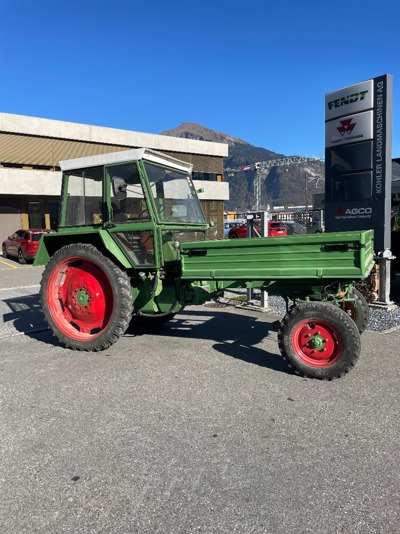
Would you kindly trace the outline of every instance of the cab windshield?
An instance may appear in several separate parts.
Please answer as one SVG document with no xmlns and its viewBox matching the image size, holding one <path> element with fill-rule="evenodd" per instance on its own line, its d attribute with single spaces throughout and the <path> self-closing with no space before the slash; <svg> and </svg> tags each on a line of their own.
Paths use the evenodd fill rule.
<svg viewBox="0 0 400 534">
<path fill-rule="evenodd" d="M 159 166 L 145 161 L 145 168 L 150 184 L 152 193 L 160 220 L 167 222 L 180 222 L 205 224 L 206 222 L 192 180 L 186 173 L 164 168 Z"/>
</svg>

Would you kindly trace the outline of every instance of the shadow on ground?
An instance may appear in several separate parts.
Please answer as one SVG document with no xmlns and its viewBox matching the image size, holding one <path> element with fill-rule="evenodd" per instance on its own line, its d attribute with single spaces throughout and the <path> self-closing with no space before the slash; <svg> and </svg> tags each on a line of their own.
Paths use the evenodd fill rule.
<svg viewBox="0 0 400 534">
<path fill-rule="evenodd" d="M 185 310 L 164 325 L 156 327 L 145 327 L 131 324 L 124 337 L 134 337 L 146 335 L 158 336 L 162 338 L 171 337 L 182 339 L 188 338 L 195 339 L 208 339 L 214 342 L 213 349 L 227 356 L 253 364 L 289 374 L 293 374 L 280 355 L 276 342 L 276 353 L 267 351 L 257 346 L 268 336 L 274 341 L 276 341 L 276 326 L 272 320 L 268 322 L 264 315 L 263 320 L 251 316 L 233 312 L 203 306 L 195 310 Z M 52 335 L 44 318 L 40 303 L 39 295 L 31 295 L 6 299 L 2 302 L 11 310 L 3 315 L 3 326 L 6 330 L 5 337 L 12 335 L 12 330 L 53 346 L 62 346 L 58 339 Z"/>
<path fill-rule="evenodd" d="M 125 335 L 138 336 L 149 334 L 154 336 L 198 339 L 209 339 L 216 342 L 213 346 L 214 350 L 233 358 L 239 359 L 248 363 L 272 369 L 276 371 L 293 374 L 291 370 L 280 355 L 276 337 L 276 319 L 266 320 L 260 320 L 259 318 L 232 312 L 227 309 L 216 312 L 212 307 L 202 307 L 197 310 L 185 310 L 167 323 L 157 327 L 144 327 L 132 323 Z M 267 351 L 257 346 L 267 337 L 276 343 L 276 353 Z"/>
<path fill-rule="evenodd" d="M 41 340 L 55 346 L 61 346 L 57 338 L 53 337 L 45 319 L 41 307 L 39 294 L 23 296 L 4 299 L 3 301 L 7 306 L 10 311 L 4 314 L 0 323 L 0 338 L 5 337 L 18 333 L 37 339 L 40 334 Z"/>
</svg>

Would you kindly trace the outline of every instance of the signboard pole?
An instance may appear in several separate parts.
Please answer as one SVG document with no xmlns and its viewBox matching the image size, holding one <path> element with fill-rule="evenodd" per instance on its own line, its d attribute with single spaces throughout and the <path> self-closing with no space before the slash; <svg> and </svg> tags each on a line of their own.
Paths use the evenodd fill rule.
<svg viewBox="0 0 400 534">
<path fill-rule="evenodd" d="M 254 221 L 255 217 L 260 220 L 260 237 L 268 237 L 268 230 L 269 212 L 263 211 L 259 212 L 247 212 L 247 226 L 246 237 L 254 237 L 255 230 L 255 226 Z M 268 309 L 268 292 L 261 290 L 260 301 L 260 305 L 262 309 Z M 247 301 L 249 304 L 253 299 L 253 289 L 248 287 L 247 292 Z"/>
<path fill-rule="evenodd" d="M 391 252 L 388 250 L 378 257 L 378 265 L 379 269 L 378 274 L 379 281 L 378 296 L 378 303 L 387 305 L 393 303 L 390 299 L 390 271 L 391 263 L 390 265 L 391 258 Z M 384 255 L 387 251 L 390 255 L 387 257 Z"/>
</svg>

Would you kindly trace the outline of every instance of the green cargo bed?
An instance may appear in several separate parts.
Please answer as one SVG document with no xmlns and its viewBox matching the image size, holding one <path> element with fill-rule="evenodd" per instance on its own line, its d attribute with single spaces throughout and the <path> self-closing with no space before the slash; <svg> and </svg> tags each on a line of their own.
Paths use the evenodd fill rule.
<svg viewBox="0 0 400 534">
<path fill-rule="evenodd" d="M 374 264 L 373 230 L 363 231 L 339 232 L 315 234 L 303 234 L 284 237 L 275 237 L 220 240 L 181 244 L 182 260 L 182 278 L 188 280 L 270 280 L 293 279 L 362 279 L 367 277 Z"/>
</svg>

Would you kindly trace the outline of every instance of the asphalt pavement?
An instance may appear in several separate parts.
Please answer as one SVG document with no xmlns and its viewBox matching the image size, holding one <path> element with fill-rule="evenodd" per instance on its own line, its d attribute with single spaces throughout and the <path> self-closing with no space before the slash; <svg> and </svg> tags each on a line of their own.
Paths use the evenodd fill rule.
<svg viewBox="0 0 400 534">
<path fill-rule="evenodd" d="M 400 524 L 399 427 L 400 330 L 396 328 L 386 333 L 367 331 L 362 336 L 362 356 L 353 370 L 342 379 L 328 382 L 301 378 L 292 373 L 280 356 L 273 322 L 280 317 L 257 311 L 224 306 L 189 307 L 166 325 L 153 331 L 133 327 L 115 345 L 100 353 L 83 353 L 63 348 L 46 328 L 37 293 L 43 269 L 0 258 L 0 532 L 10 534 L 33 533 L 188 534 L 201 532 L 211 534 L 280 534 L 297 533 L 340 534 L 398 533 Z"/>
</svg>

